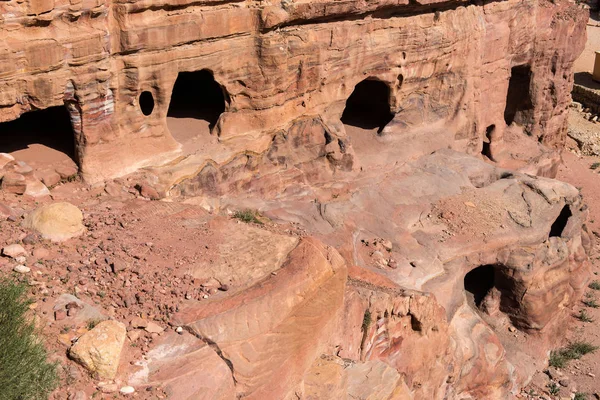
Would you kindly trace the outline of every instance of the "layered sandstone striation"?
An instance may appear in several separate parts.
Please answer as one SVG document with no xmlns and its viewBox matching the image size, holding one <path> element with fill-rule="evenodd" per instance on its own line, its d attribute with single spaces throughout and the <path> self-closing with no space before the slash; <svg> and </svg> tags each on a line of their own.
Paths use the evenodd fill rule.
<svg viewBox="0 0 600 400">
<path fill-rule="evenodd" d="M 86 180 L 92 182 L 124 174 L 142 166 L 160 163 L 177 157 L 179 146 L 166 122 L 176 80 L 184 72 L 209 70 L 222 92 L 222 112 L 213 123 L 211 135 L 200 139 L 207 143 L 216 138 L 215 147 L 205 149 L 197 163 L 222 162 L 244 152 L 264 152 L 281 129 L 286 130 L 303 118 L 319 116 L 331 137 L 346 145 L 337 151 L 349 150 L 348 135 L 340 121 L 345 103 L 357 84 L 367 78 L 383 82 L 388 87 L 387 103 L 394 118 L 383 132 L 404 143 L 397 157 L 413 157 L 447 146 L 476 155 L 481 152 L 484 141 L 490 143 L 490 158 L 527 161 L 528 157 L 505 145 L 507 141 L 532 142 L 524 147 L 546 159 L 537 142 L 559 146 L 565 139 L 566 112 L 572 86 L 571 65 L 584 46 L 586 11 L 569 2 L 525 1 L 503 1 L 480 4 L 461 1 L 283 2 L 153 2 L 32 0 L 27 2 L 3 1 L 0 7 L 0 121 L 12 121 L 27 112 L 65 105 L 76 144 L 75 157 Z M 192 91 L 189 100 L 201 104 L 206 93 Z M 515 121 L 524 128 L 507 134 L 507 126 Z"/>
<path fill-rule="evenodd" d="M 202 260 L 176 264 L 168 274 L 193 281 L 182 304 L 168 306 L 169 324 L 178 331 L 154 331 L 148 352 L 129 363 L 110 363 L 110 375 L 137 388 L 160 387 L 173 399 L 506 399 L 514 397 L 565 334 L 561 326 L 588 283 L 590 235 L 586 226 L 587 210 L 577 188 L 554 180 L 565 138 L 573 62 L 583 48 L 587 10 L 569 1 L 513 0 L 484 3 L 457 1 L 190 2 L 154 1 L 72 2 L 31 0 L 0 2 L 0 121 L 7 123 L 36 110 L 65 106 L 76 145 L 75 158 L 88 184 L 140 170 L 127 178 L 149 199 L 169 197 L 170 202 L 132 203 L 117 209 L 148 216 L 155 229 L 202 227 L 211 241 Z M 20 161 L 10 159 L 2 184 L 24 194 L 28 186 Z M 245 209 L 258 210 L 268 223 L 243 224 L 222 214 Z M 120 296 L 127 308 L 142 306 L 146 294 Z M 104 190 L 116 199 L 132 194 L 112 182 Z M 107 270 L 117 274 L 127 269 L 126 263 L 107 258 Z M 275 227 L 290 223 L 302 230 L 297 236 Z M 182 238 L 183 243 L 198 248 L 193 236 Z M 207 123 L 197 132 L 199 118 Z"/>
<path fill-rule="evenodd" d="M 294 242 L 270 233 L 273 259 L 266 265 L 262 262 L 260 236 L 237 232 L 222 236 L 227 227 L 214 230 L 226 249 L 240 243 L 248 259 L 230 274 L 237 282 L 235 291 L 214 299 L 188 302 L 172 320 L 197 338 L 181 348 L 183 358 L 158 351 L 148 360 L 141 360 L 141 372 L 134 373 L 131 383 L 138 386 L 163 384 L 175 398 L 207 389 L 183 383 L 184 375 L 221 372 L 218 385 L 211 386 L 209 398 L 331 398 L 388 399 L 505 399 L 514 397 L 537 369 L 545 365 L 547 353 L 564 335 L 563 324 L 586 287 L 590 272 L 587 255 L 592 241 L 585 225 L 587 210 L 577 190 L 568 184 L 494 167 L 465 154 L 446 149 L 385 170 L 370 169 L 345 187 L 314 186 L 313 191 L 299 183 L 298 192 L 257 200 L 231 185 L 227 196 L 221 197 L 220 207 L 261 205 L 261 213 L 275 221 L 294 221 L 313 235 Z M 199 351 L 211 353 L 212 363 L 183 371 L 178 367 L 183 359 L 197 357 Z M 180 348 L 176 334 L 160 346 Z M 268 188 L 270 180 L 260 181 Z"/>
</svg>

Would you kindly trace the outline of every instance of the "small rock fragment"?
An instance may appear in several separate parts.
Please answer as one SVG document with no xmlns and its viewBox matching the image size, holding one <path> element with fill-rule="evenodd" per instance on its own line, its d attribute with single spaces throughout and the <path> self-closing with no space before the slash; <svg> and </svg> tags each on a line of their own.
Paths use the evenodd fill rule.
<svg viewBox="0 0 600 400">
<path fill-rule="evenodd" d="M 137 329 L 130 331 L 127 334 L 128 337 L 131 342 L 136 342 L 139 338 L 141 335 L 142 331 Z"/>
<path fill-rule="evenodd" d="M 562 386 L 564 387 L 568 387 L 570 383 L 570 380 L 567 378 L 563 378 L 561 379 L 560 379 L 558 383 Z"/>
<path fill-rule="evenodd" d="M 13 271 L 23 274 L 28 273 L 30 272 L 30 268 L 24 265 L 18 265 L 13 268 Z"/>
<path fill-rule="evenodd" d="M 153 200 L 159 200 L 160 196 L 158 192 L 151 186 L 147 184 L 141 184 L 143 185 L 138 185 L 138 189 L 143 197 Z"/>
<path fill-rule="evenodd" d="M 117 384 L 112 383 L 110 384 L 99 385 L 99 388 L 102 393 L 114 393 L 118 391 L 119 389 Z"/>
<path fill-rule="evenodd" d="M 120 393 L 126 395 L 131 394 L 135 392 L 135 389 L 131 386 L 125 386 L 120 389 Z"/>
<path fill-rule="evenodd" d="M 13 258 L 26 254 L 26 250 L 19 244 L 10 244 L 12 245 L 5 246 L 2 250 L 2 255 Z"/>
<path fill-rule="evenodd" d="M 148 325 L 148 321 L 145 319 L 139 317 L 135 317 L 130 321 L 130 325 L 134 328 L 146 328 Z"/>
<path fill-rule="evenodd" d="M 555 380 L 560 379 L 563 375 L 559 370 L 554 367 L 549 367 L 547 371 L 548 374 L 551 379 Z"/>
<path fill-rule="evenodd" d="M 88 398 L 84 391 L 78 391 L 69 395 L 68 400 L 87 400 Z"/>
<path fill-rule="evenodd" d="M 27 182 L 25 192 L 22 194 L 36 198 L 40 197 L 49 196 L 50 192 L 46 186 L 40 181 L 36 180 L 31 180 Z"/>
<path fill-rule="evenodd" d="M 21 195 L 25 193 L 27 186 L 25 177 L 23 175 L 12 172 L 8 172 L 3 176 L 2 181 L 2 189 L 7 192 Z"/>
<path fill-rule="evenodd" d="M 165 330 L 161 326 L 151 321 L 149 321 L 147 326 L 143 329 L 149 333 L 161 333 Z"/>
</svg>

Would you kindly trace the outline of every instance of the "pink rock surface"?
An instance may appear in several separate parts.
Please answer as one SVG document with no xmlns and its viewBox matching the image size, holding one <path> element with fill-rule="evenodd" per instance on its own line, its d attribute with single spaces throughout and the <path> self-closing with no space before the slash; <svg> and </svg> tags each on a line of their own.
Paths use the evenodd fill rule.
<svg viewBox="0 0 600 400">
<path fill-rule="evenodd" d="M 438 0 L 417 2 L 383 0 L 359 3 L 352 1 L 271 2 L 256 6 L 237 1 L 234 8 L 180 1 L 175 9 L 166 1 L 150 3 L 117 1 L 68 4 L 60 1 L 4 2 L 2 6 L 0 69 L 0 121 L 10 121 L 29 111 L 66 105 L 76 141 L 75 159 L 79 161 L 83 177 L 90 182 L 125 174 L 138 168 L 174 159 L 179 147 L 167 125 L 167 113 L 178 72 L 210 70 L 226 95 L 223 111 L 211 132 L 218 136 L 217 151 L 200 151 L 206 160 L 263 149 L 279 131 L 308 116 L 320 115 L 332 136 L 345 141 L 348 135 L 339 121 L 346 101 L 358 83 L 368 77 L 384 82 L 389 88 L 389 106 L 394 118 L 383 134 L 399 137 L 413 156 L 449 146 L 477 155 L 485 141 L 491 141 L 490 151 L 499 161 L 512 159 L 504 144 L 506 126 L 504 115 L 512 66 L 529 66 L 531 77 L 528 94 L 532 106 L 516 116 L 516 120 L 535 141 L 557 146 L 565 142 L 566 113 L 562 112 L 570 101 L 572 63 L 584 47 L 587 11 L 567 0 L 550 3 L 535 0 L 494 2 L 484 5 L 465 5 L 463 1 L 445 2 L 440 10 Z M 152 95 L 152 108 L 147 116 L 139 107 L 144 90 Z M 489 139 L 485 129 L 492 128 Z"/>
</svg>

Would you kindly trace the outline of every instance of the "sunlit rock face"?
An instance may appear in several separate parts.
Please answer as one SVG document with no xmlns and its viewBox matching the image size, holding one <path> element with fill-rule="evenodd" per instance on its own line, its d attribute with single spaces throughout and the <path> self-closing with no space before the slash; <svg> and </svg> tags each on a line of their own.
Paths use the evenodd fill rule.
<svg viewBox="0 0 600 400">
<path fill-rule="evenodd" d="M 347 133 L 340 121 L 347 100 L 354 91 L 369 94 L 369 88 L 356 86 L 366 79 L 383 83 L 382 99 L 368 99 L 371 105 L 383 105 L 379 133 L 397 138 L 397 158 L 415 157 L 446 146 L 473 154 L 483 153 L 496 161 L 519 167 L 533 156 L 542 158 L 533 171 L 552 175 L 553 160 L 539 144 L 560 145 L 565 139 L 566 106 L 570 100 L 572 62 L 583 49 L 587 11 L 566 1 L 502 1 L 479 5 L 460 1 L 292 2 L 179 2 L 31 0 L 23 3 L 12 0 L 0 4 L 0 121 L 16 120 L 21 114 L 55 106 L 65 107 L 76 145 L 75 155 L 84 177 L 91 182 L 131 172 L 142 166 L 159 164 L 175 158 L 180 148 L 175 127 L 167 125 L 167 116 L 182 116 L 188 106 L 210 122 L 211 133 L 218 143 L 209 150 L 200 148 L 197 154 L 218 164 L 246 151 L 263 153 L 281 130 L 288 130 L 301 119 L 319 117 L 334 143 L 344 143 L 342 151 L 352 153 Z M 350 168 L 349 156 L 336 162 Z"/>
<path fill-rule="evenodd" d="M 499 1 L 482 4 L 453 1 L 193 2 L 14 0 L 0 2 L 0 133 L 17 136 L 19 126 L 3 124 L 46 108 L 68 123 L 52 124 L 70 132 L 82 176 L 91 183 L 137 171 L 156 197 L 186 201 L 217 212 L 244 208 L 257 209 L 270 221 L 297 224 L 303 235 L 275 233 L 267 226 L 248 227 L 224 216 L 213 219 L 209 227 L 219 242 L 219 258 L 189 271 L 193 276 L 235 282 L 234 288 L 207 299 L 185 301 L 170 322 L 182 335 L 171 332 L 155 342 L 145 358 L 131 363 L 119 377 L 136 387 L 161 386 L 172 399 L 509 399 L 546 360 L 547 352 L 563 337 L 562 327 L 588 280 L 590 236 L 585 225 L 587 210 L 576 188 L 553 180 L 560 159 L 572 82 L 571 66 L 584 47 L 587 10 L 569 1 Z M 196 121 L 203 121 L 201 131 L 191 131 Z"/>
</svg>

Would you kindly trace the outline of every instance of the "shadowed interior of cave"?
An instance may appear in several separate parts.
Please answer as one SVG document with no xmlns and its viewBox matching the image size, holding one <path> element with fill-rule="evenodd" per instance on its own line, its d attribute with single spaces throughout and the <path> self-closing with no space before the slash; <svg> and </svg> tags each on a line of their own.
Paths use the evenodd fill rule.
<svg viewBox="0 0 600 400">
<path fill-rule="evenodd" d="M 390 90 L 387 84 L 378 80 L 367 79 L 359 83 L 355 86 L 354 90 L 346 102 L 346 106 L 342 115 L 341 121 L 345 124 L 365 129 L 373 129 L 377 128 L 379 133 L 392 120 L 394 116 L 391 112 L 389 102 Z"/>
<path fill-rule="evenodd" d="M 531 116 L 529 112 L 533 109 L 533 105 L 530 91 L 531 81 L 531 68 L 526 64 L 521 66 L 516 66 L 511 69 L 511 73 L 507 95 L 506 106 L 504 114 L 504 118 L 507 125 L 510 125 L 514 122 L 522 125 L 528 122 L 528 120 Z"/>
<path fill-rule="evenodd" d="M 175 83 L 168 112 L 168 117 L 177 118 L 189 118 L 203 120 L 209 123 L 209 129 L 212 129 L 218 120 L 220 115 L 225 109 L 225 96 L 222 88 L 215 80 L 212 73 L 208 69 L 195 72 L 180 72 Z"/>
<path fill-rule="evenodd" d="M 154 109 L 155 104 L 154 99 L 152 93 L 148 91 L 143 91 L 145 92 L 142 92 L 139 98 L 139 105 L 142 112 L 145 116 L 147 116 L 151 115 Z"/>
<path fill-rule="evenodd" d="M 486 130 L 485 138 L 484 139 L 481 154 L 485 156 L 489 159 L 493 161 L 494 161 L 494 159 L 491 152 L 491 137 L 495 129 L 495 125 L 490 125 Z"/>
<path fill-rule="evenodd" d="M 464 282 L 464 286 L 469 302 L 477 307 L 479 307 L 482 301 L 490 289 L 494 287 L 495 279 L 495 269 L 493 265 L 483 265 L 474 269 L 465 275 Z"/>
<path fill-rule="evenodd" d="M 65 106 L 49 107 L 43 110 L 27 112 L 16 120 L 0 123 L 0 152 L 13 154 L 17 159 L 30 163 L 53 163 L 69 159 L 76 161 L 74 134 L 69 113 Z"/>
<path fill-rule="evenodd" d="M 560 237 L 562 234 L 567 224 L 569 219 L 572 215 L 569 205 L 565 205 L 562 209 L 559 215 L 552 225 L 550 231 L 549 237 Z"/>
</svg>

